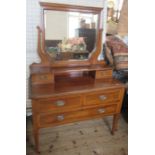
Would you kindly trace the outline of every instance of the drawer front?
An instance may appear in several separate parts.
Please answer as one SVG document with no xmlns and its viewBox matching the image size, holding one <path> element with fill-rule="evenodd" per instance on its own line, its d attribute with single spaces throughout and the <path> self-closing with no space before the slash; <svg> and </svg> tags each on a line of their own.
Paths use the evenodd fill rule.
<svg viewBox="0 0 155 155">
<path fill-rule="evenodd" d="M 57 113 L 65 111 L 70 111 L 71 109 L 75 109 L 80 108 L 82 103 L 81 98 L 81 96 L 77 96 L 75 97 L 70 97 L 55 99 L 39 100 L 37 104 L 37 111 L 40 112 L 46 112 L 51 111 L 53 113 Z"/>
<path fill-rule="evenodd" d="M 107 106 L 96 108 L 83 110 L 82 110 L 74 112 L 63 113 L 55 114 L 41 114 L 40 117 L 40 125 L 41 127 L 51 125 L 56 125 L 63 124 L 76 121 L 82 120 L 95 118 L 110 114 L 112 114 L 116 112 L 116 109 L 117 105 L 111 105 Z"/>
<path fill-rule="evenodd" d="M 99 105 L 110 104 L 110 102 L 119 101 L 121 98 L 121 91 L 118 89 L 114 90 L 99 91 L 94 93 L 89 93 L 89 94 L 85 96 L 85 100 L 84 104 L 87 105 Z"/>
<path fill-rule="evenodd" d="M 40 84 L 53 83 L 54 82 L 54 78 L 52 74 L 50 73 L 46 73 L 42 74 L 36 74 L 32 75 L 31 80 L 32 80 L 32 84 Z"/>
<path fill-rule="evenodd" d="M 107 70 L 103 71 L 96 71 L 96 79 L 110 78 L 112 77 L 112 70 Z"/>
</svg>

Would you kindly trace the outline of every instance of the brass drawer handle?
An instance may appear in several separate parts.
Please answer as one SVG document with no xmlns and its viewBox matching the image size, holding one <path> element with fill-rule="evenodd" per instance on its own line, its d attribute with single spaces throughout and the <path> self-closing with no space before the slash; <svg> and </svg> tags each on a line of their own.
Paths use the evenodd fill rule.
<svg viewBox="0 0 155 155">
<path fill-rule="evenodd" d="M 106 110 L 103 108 L 99 108 L 101 109 L 98 109 L 99 114 L 100 113 L 104 113 Z"/>
<path fill-rule="evenodd" d="M 57 105 L 55 106 L 64 106 L 65 104 L 66 103 L 62 100 L 58 100 L 58 102 L 57 100 L 55 104 Z"/>
<path fill-rule="evenodd" d="M 63 121 L 64 119 L 64 115 L 58 115 L 57 118 L 58 121 Z"/>
<path fill-rule="evenodd" d="M 106 99 L 107 99 L 107 97 L 103 95 L 99 96 L 99 99 L 103 101 Z"/>
</svg>

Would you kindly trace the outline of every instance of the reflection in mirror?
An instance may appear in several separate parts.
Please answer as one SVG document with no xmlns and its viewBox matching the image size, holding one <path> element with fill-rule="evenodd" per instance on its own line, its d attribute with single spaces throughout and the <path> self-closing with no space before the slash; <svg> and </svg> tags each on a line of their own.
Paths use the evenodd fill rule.
<svg viewBox="0 0 155 155">
<path fill-rule="evenodd" d="M 118 28 L 120 17 L 123 4 L 124 0 L 108 0 L 107 9 L 107 32 L 106 30 L 108 36 L 109 35 L 116 35 L 118 32 Z"/>
<path fill-rule="evenodd" d="M 112 20 L 114 22 L 118 23 L 119 21 L 121 11 L 123 3 L 124 0 L 108 0 L 108 6 L 107 7 L 108 11 L 107 9 L 107 14 L 108 18 L 107 16 L 107 21 L 111 21 Z"/>
<path fill-rule="evenodd" d="M 96 38 L 98 15 L 96 15 L 89 13 L 69 12 L 61 11 L 57 11 L 45 10 L 44 13 L 44 17 L 45 37 L 45 49 L 53 60 L 61 60 L 76 59 L 85 60 L 83 59 L 88 59 L 89 54 L 92 52 L 95 47 L 96 42 Z"/>
</svg>

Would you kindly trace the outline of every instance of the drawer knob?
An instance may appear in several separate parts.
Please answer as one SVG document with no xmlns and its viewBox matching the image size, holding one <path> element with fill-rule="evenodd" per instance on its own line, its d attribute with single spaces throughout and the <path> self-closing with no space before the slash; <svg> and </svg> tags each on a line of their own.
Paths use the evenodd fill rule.
<svg viewBox="0 0 155 155">
<path fill-rule="evenodd" d="M 64 115 L 58 115 L 57 118 L 58 121 L 60 121 L 64 120 Z"/>
<path fill-rule="evenodd" d="M 100 100 L 104 101 L 107 97 L 104 95 L 100 95 L 99 98 Z"/>
<path fill-rule="evenodd" d="M 103 108 L 99 109 L 98 110 L 99 113 L 104 113 L 105 111 L 105 109 Z"/>
<path fill-rule="evenodd" d="M 65 104 L 66 103 L 62 100 L 60 100 L 56 102 L 56 105 L 59 106 L 64 106 Z"/>
</svg>

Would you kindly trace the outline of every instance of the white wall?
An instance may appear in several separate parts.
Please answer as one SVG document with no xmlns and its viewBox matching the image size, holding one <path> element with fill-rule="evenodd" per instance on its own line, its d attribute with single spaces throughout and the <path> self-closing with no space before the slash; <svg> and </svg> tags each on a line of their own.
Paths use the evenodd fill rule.
<svg viewBox="0 0 155 155">
<path fill-rule="evenodd" d="M 40 21 L 40 11 L 39 0 L 26 0 L 27 4 L 26 9 L 27 9 L 26 24 L 26 53 L 27 51 L 26 58 L 26 69 L 27 91 L 27 102 L 26 100 L 27 107 L 31 107 L 31 102 L 28 98 L 28 87 L 29 69 L 29 65 L 33 63 L 34 62 L 40 62 L 40 60 L 37 54 L 37 31 L 36 26 L 39 25 Z M 78 5 L 90 6 L 99 7 L 103 7 L 104 3 L 105 0 L 46 0 L 46 2 L 48 1 L 49 2 L 62 3 Z M 45 1 L 45 0 L 41 0 L 41 1 Z M 105 10 L 106 12 L 106 9 Z"/>
<path fill-rule="evenodd" d="M 40 58 L 38 57 L 37 50 L 37 31 L 36 26 L 39 25 L 40 18 L 39 14 L 40 14 L 39 0 L 27 0 L 26 3 L 27 3 L 26 6 L 26 90 L 27 96 L 26 105 L 27 107 L 31 107 L 31 102 L 28 98 L 28 87 L 29 69 L 29 65 L 33 63 L 34 62 L 40 62 Z"/>
</svg>

